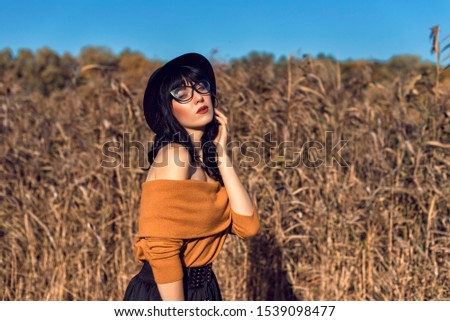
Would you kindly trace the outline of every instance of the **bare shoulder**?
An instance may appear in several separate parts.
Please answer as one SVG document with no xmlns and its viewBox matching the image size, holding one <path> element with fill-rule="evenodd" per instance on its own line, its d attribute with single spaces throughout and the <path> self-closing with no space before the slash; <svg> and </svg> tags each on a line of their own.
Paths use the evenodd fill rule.
<svg viewBox="0 0 450 321">
<path fill-rule="evenodd" d="M 190 178 L 191 169 L 191 165 L 189 152 L 186 147 L 180 144 L 174 143 L 170 143 L 160 148 L 155 158 L 151 168 L 152 174 L 153 179 L 180 179 L 182 180 Z M 149 175 L 150 178 L 150 172 Z"/>
</svg>

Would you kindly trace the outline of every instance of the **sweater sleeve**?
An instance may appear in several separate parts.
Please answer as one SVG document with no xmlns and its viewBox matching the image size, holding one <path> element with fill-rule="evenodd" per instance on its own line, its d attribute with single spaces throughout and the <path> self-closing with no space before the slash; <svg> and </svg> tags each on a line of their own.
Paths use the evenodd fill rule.
<svg viewBox="0 0 450 321">
<path fill-rule="evenodd" d="M 234 211 L 230 205 L 231 216 L 232 220 L 231 233 L 237 235 L 242 238 L 249 238 L 254 236 L 258 234 L 260 227 L 259 215 L 257 209 L 256 203 L 253 203 L 253 210 L 250 216 L 240 214 Z"/>
<path fill-rule="evenodd" d="M 145 237 L 137 240 L 135 245 L 136 249 L 136 257 L 140 260 L 147 260 L 152 268 L 153 275 L 156 283 L 161 284 L 174 282 L 183 279 L 183 270 L 180 257 L 180 251 L 184 243 L 182 239 L 165 238 L 155 237 Z"/>
</svg>

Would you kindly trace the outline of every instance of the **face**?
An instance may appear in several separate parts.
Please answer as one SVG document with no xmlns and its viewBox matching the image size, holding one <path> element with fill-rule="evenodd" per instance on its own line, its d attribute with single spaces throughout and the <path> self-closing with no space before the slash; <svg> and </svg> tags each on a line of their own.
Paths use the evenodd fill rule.
<svg viewBox="0 0 450 321">
<path fill-rule="evenodd" d="M 183 127 L 187 129 L 203 130 L 206 125 L 212 121 L 213 117 L 213 106 L 210 92 L 209 94 L 201 94 L 194 89 L 192 99 L 185 103 L 181 103 L 172 98 L 172 111 L 174 116 Z M 198 113 L 199 108 L 204 106 L 208 107 L 208 110 L 204 113 Z M 193 82 L 186 85 L 192 86 Z"/>
</svg>

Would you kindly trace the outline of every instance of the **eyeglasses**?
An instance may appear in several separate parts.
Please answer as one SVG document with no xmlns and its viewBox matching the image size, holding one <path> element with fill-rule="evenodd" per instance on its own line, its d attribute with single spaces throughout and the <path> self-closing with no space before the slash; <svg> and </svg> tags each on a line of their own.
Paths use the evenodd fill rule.
<svg viewBox="0 0 450 321">
<path fill-rule="evenodd" d="M 210 93 L 210 85 L 208 81 L 206 80 L 202 80 L 192 85 L 194 86 L 181 86 L 174 89 L 170 91 L 170 93 L 174 98 L 176 100 L 180 103 L 186 103 L 190 101 L 192 99 L 194 90 L 200 94 L 204 95 Z"/>
</svg>

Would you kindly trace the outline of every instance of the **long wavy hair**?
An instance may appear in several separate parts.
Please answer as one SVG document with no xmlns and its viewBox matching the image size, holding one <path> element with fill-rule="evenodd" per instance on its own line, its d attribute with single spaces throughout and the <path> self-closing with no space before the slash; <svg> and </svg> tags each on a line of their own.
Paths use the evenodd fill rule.
<svg viewBox="0 0 450 321">
<path fill-rule="evenodd" d="M 151 149 L 148 153 L 149 169 L 153 163 L 158 151 L 165 145 L 173 142 L 185 146 L 189 152 L 191 159 L 199 162 L 201 167 L 205 170 L 208 175 L 224 186 L 223 180 L 217 165 L 216 152 L 216 147 L 213 141 L 218 134 L 219 128 L 219 123 L 215 117 L 210 123 L 205 126 L 204 133 L 201 138 L 202 161 L 196 152 L 187 132 L 174 116 L 172 112 L 172 97 L 169 91 L 188 82 L 198 82 L 203 79 L 209 79 L 203 74 L 201 70 L 190 66 L 182 66 L 175 71 L 166 75 L 161 83 L 158 98 L 158 109 L 153 117 L 165 125 L 159 127 L 157 131 Z M 211 91 L 211 97 L 214 116 L 215 114 L 215 109 L 218 103 L 217 97 Z"/>
</svg>

